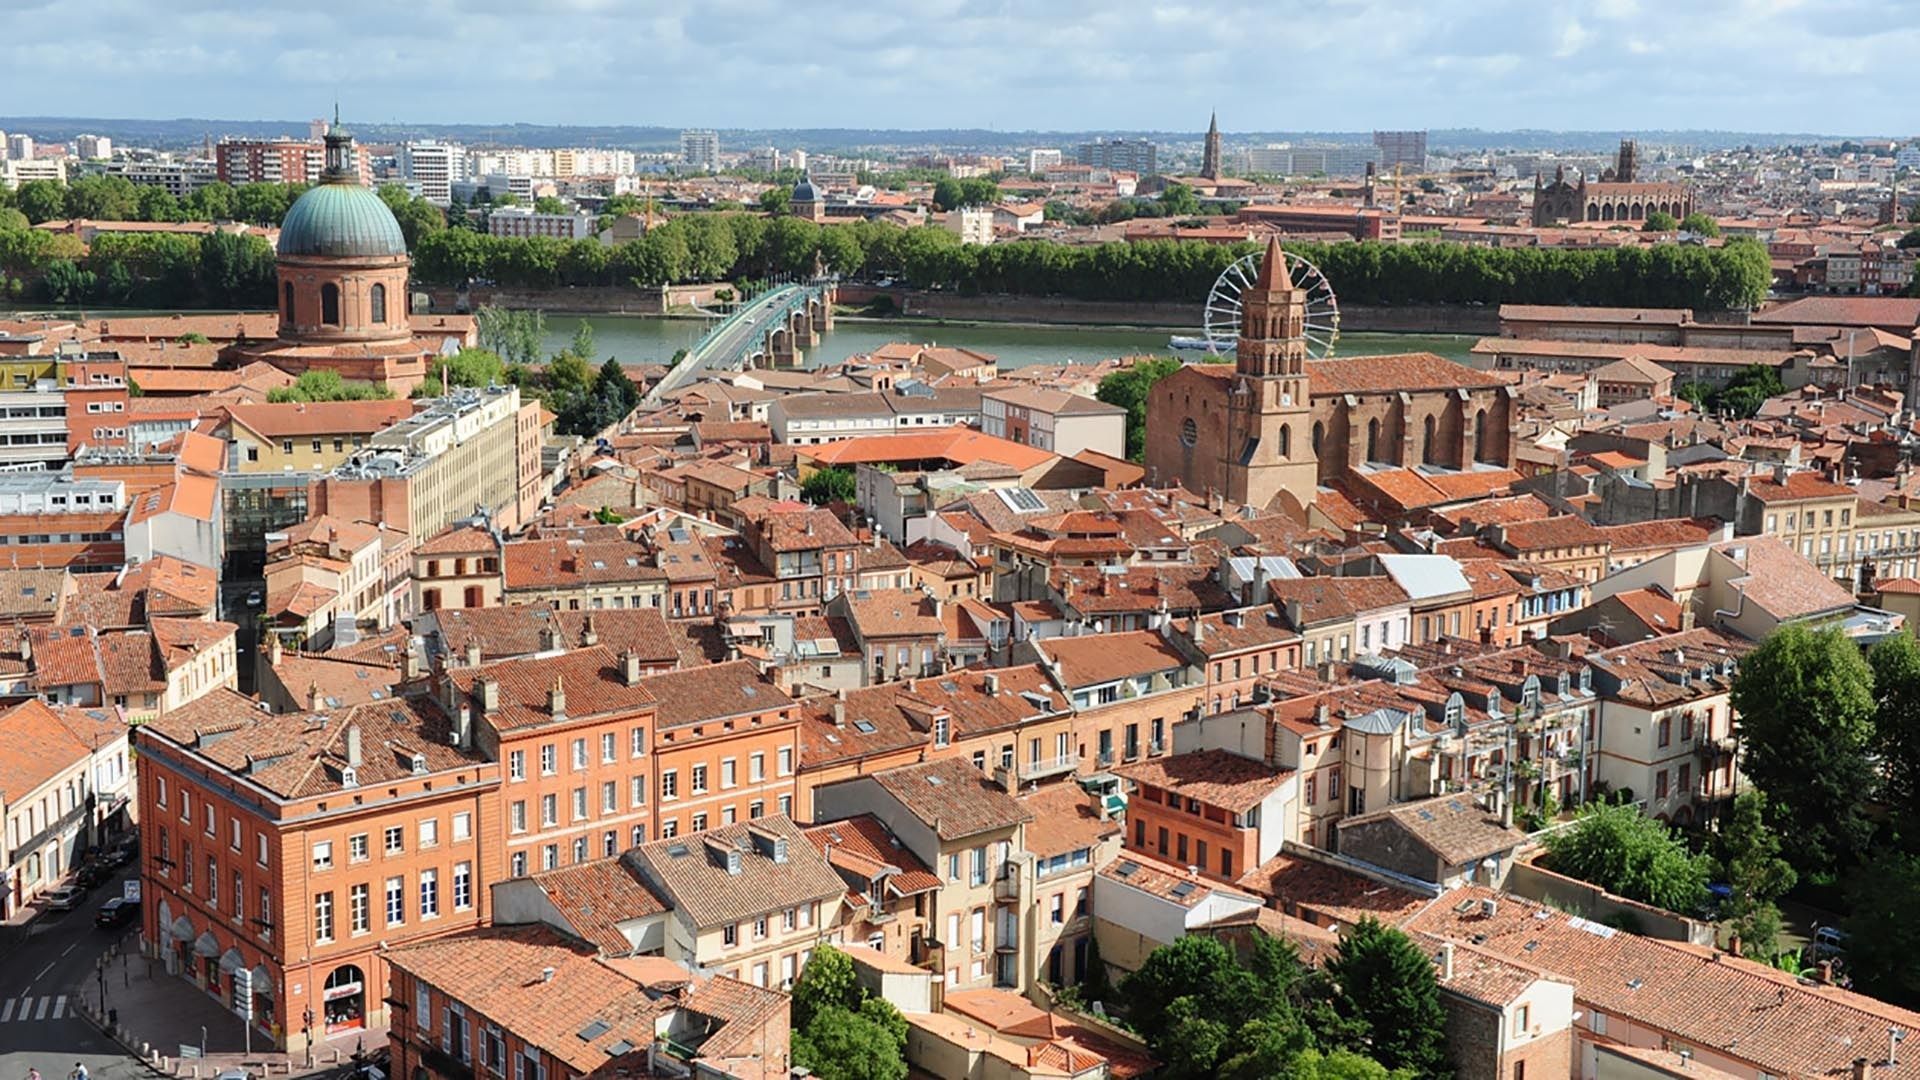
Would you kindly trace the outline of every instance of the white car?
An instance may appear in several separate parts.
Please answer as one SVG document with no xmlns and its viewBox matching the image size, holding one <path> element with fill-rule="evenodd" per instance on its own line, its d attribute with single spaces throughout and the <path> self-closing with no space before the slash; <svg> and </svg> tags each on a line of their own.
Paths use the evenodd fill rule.
<svg viewBox="0 0 1920 1080">
<path fill-rule="evenodd" d="M 84 890 L 73 886 L 64 886 L 53 889 L 46 894 L 45 905 L 49 911 L 70 911 L 76 909 L 83 901 L 86 895 Z"/>
</svg>

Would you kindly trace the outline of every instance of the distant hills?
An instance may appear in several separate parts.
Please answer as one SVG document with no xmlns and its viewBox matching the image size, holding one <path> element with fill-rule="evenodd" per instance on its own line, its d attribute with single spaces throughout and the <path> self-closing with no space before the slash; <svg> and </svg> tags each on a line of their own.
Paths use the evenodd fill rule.
<svg viewBox="0 0 1920 1080">
<path fill-rule="evenodd" d="M 897 130 L 846 128 L 721 130 L 723 148 L 775 146 L 821 152 L 850 152 L 923 148 L 991 152 L 1039 146 L 1068 146 L 1098 138 L 1147 138 L 1165 144 L 1198 143 L 1203 129 L 1187 131 L 998 131 L 982 129 Z M 1707 150 L 1831 142 L 1870 137 L 1806 133 L 1735 132 L 1707 130 L 1563 131 L 1532 129 L 1505 131 L 1456 128 L 1429 130 L 1429 149 L 1436 152 L 1495 149 L 1522 151 L 1611 151 L 1622 138 L 1635 138 L 1651 146 L 1681 146 Z M 385 143 L 436 137 L 471 145 L 509 145 L 535 147 L 596 146 L 648 151 L 678 150 L 680 128 L 623 125 L 415 124 L 356 122 L 349 118 L 348 125 L 363 141 Z M 0 131 L 28 134 L 42 141 L 66 141 L 87 132 L 135 145 L 180 148 L 223 137 L 305 137 L 307 120 L 141 119 L 25 116 L 0 118 Z M 1282 142 L 1370 143 L 1371 131 L 1228 132 L 1224 136 L 1229 146 Z"/>
</svg>

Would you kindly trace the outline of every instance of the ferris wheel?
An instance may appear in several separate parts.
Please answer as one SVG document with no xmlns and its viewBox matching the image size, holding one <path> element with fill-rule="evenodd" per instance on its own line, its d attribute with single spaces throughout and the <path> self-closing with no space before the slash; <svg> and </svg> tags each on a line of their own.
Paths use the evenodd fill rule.
<svg viewBox="0 0 1920 1080">
<path fill-rule="evenodd" d="M 1222 272 L 1211 289 L 1205 306 L 1203 342 L 1206 350 L 1217 355 L 1233 353 L 1239 336 L 1242 317 L 1241 295 L 1257 280 L 1263 256 L 1259 253 L 1249 253 L 1233 263 Z M 1322 272 L 1313 263 L 1291 251 L 1283 251 L 1292 285 L 1305 293 L 1305 315 L 1304 332 L 1309 359 L 1324 359 L 1332 355 L 1339 333 L 1340 317 L 1336 295 Z"/>
</svg>

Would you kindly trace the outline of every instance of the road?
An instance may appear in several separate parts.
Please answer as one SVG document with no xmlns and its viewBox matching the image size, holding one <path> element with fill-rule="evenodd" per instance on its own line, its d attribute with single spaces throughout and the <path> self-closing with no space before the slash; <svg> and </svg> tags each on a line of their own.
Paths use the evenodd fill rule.
<svg viewBox="0 0 1920 1080">
<path fill-rule="evenodd" d="M 75 1061 L 84 1062 L 92 1080 L 131 1080 L 151 1074 L 77 1012 L 82 993 L 90 1003 L 99 1000 L 94 968 L 98 956 L 112 948 L 120 934 L 96 929 L 91 920 L 99 904 L 121 892 L 118 880 L 93 890 L 79 908 L 72 912 L 42 914 L 25 940 L 0 963 L 0 1079 L 19 1080 L 36 1067 L 45 1080 L 62 1080 L 72 1072 Z M 129 937 L 124 948 L 136 949 L 137 938 Z"/>
<path fill-rule="evenodd" d="M 797 293 L 804 291 L 808 286 L 789 285 L 773 289 L 749 301 L 718 336 L 703 340 L 699 347 L 699 358 L 675 370 L 657 386 L 650 397 L 654 400 L 696 379 L 713 364 L 728 365 L 737 360 L 752 340 L 766 332 L 766 315 L 786 303 Z"/>
</svg>

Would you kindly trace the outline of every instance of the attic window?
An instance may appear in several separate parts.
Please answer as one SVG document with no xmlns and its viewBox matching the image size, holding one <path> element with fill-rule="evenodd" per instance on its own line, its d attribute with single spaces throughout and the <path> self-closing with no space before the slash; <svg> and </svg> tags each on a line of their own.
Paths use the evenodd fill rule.
<svg viewBox="0 0 1920 1080">
<path fill-rule="evenodd" d="M 1195 890 L 1195 885 L 1190 882 L 1182 881 L 1172 887 L 1170 891 L 1173 896 L 1177 898 L 1184 898 L 1192 894 Z"/>
<path fill-rule="evenodd" d="M 855 730 L 863 734 L 874 734 L 877 730 L 876 726 L 870 721 L 864 720 L 857 720 L 854 724 Z"/>
<path fill-rule="evenodd" d="M 1130 860 L 1122 860 L 1115 870 L 1115 876 L 1125 879 L 1131 877 L 1139 868 L 1138 864 Z"/>
<path fill-rule="evenodd" d="M 584 1041 L 591 1041 L 605 1034 L 611 1030 L 611 1024 L 596 1018 L 578 1032 L 578 1037 Z"/>
</svg>

